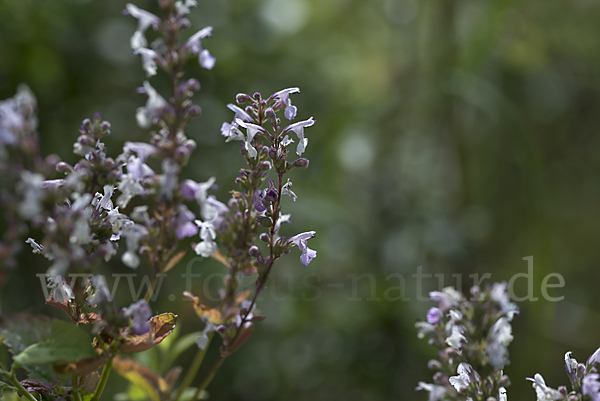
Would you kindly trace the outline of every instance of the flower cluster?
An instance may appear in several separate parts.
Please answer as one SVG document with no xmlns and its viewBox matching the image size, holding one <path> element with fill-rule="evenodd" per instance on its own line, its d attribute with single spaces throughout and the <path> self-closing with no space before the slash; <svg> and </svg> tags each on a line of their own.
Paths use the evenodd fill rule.
<svg viewBox="0 0 600 401">
<path fill-rule="evenodd" d="M 600 347 L 588 358 L 585 364 L 578 363 L 576 359 L 572 358 L 572 352 L 565 353 L 565 369 L 571 385 L 571 391 L 569 392 L 566 386 L 561 386 L 556 389 L 547 386 L 541 374 L 537 373 L 533 378 L 528 378 L 531 382 L 536 394 L 538 401 L 546 400 L 563 401 L 600 401 L 600 376 L 597 365 L 600 364 Z"/>
<path fill-rule="evenodd" d="M 111 125 L 98 114 L 83 122 L 72 151 L 81 158 L 71 165 L 52 155 L 42 159 L 36 134 L 36 99 L 23 85 L 14 98 L 0 102 L 0 170 L 15 179 L 2 198 L 9 227 L 0 244 L 2 274 L 17 263 L 13 256 L 26 244 L 47 259 L 48 303 L 66 312 L 73 325 L 58 321 L 48 341 L 31 345 L 29 352 L 10 342 L 11 328 L 1 331 L 17 363 L 31 373 L 29 364 L 50 363 L 63 374 L 73 375 L 72 386 L 29 379 L 18 383 L 13 372 L 0 367 L 0 374 L 10 380 L 18 391 L 29 399 L 35 399 L 28 391 L 43 393 L 48 399 L 57 396 L 98 400 L 113 362 L 125 369 L 135 362 L 119 358 L 124 354 L 146 350 L 162 341 L 173 330 L 177 317 L 169 312 L 154 316 L 148 302 L 153 299 L 157 278 L 171 269 L 184 257 L 192 238 L 200 239 L 190 247 L 201 257 L 218 259 L 228 270 L 219 302 L 209 306 L 188 292 L 204 329 L 196 340 L 200 361 L 214 333 L 219 333 L 223 343 L 216 367 L 250 337 L 254 323 L 265 318 L 255 315 L 257 297 L 264 288 L 276 260 L 298 247 L 302 264 L 306 266 L 317 255 L 306 242 L 316 234 L 310 231 L 287 237 L 280 235 L 283 223 L 290 223 L 290 215 L 282 213 L 283 198 L 298 199 L 286 174 L 293 169 L 309 167 L 306 157 L 288 161 L 288 147 L 297 140 L 295 152 L 300 157 L 309 145 L 304 129 L 315 124 L 313 118 L 284 125 L 278 114 L 292 122 L 298 112 L 289 95 L 301 92 L 296 88 L 280 90 L 264 100 L 260 94 L 237 94 L 237 105 L 227 105 L 235 114 L 232 123 L 224 123 L 220 133 L 229 141 L 241 140 L 241 152 L 247 164 L 236 180 L 237 187 L 227 205 L 209 193 L 216 181 L 214 177 L 198 182 L 181 176 L 197 143 L 186 136 L 187 125 L 201 110 L 191 99 L 201 86 L 196 79 L 184 79 L 185 64 L 195 58 L 202 67 L 212 69 L 217 61 L 201 42 L 212 35 L 212 27 L 204 28 L 184 39 L 183 30 L 191 25 L 186 17 L 197 4 L 195 0 L 159 0 L 160 16 L 127 3 L 124 13 L 138 20 L 138 25 L 130 40 L 134 56 L 139 56 L 148 79 L 163 72 L 172 84 L 172 92 L 164 96 L 145 80 L 138 91 L 148 99 L 136 112 L 137 126 L 148 131 L 148 142 L 125 142 L 121 153 L 111 157 L 103 140 L 111 131 Z M 136 300 L 128 307 L 119 307 L 98 269 L 119 254 L 122 265 L 135 270 L 146 261 L 152 269 L 152 280 L 144 299 Z M 176 394 L 171 391 L 180 369 L 160 388 L 161 398 L 178 400 L 188 388 L 200 365 L 193 364 Z M 241 291 L 239 279 L 241 275 L 257 275 L 255 290 Z M 89 391 L 89 376 L 105 365 L 95 390 Z M 70 348 L 60 336 L 66 334 L 81 340 Z M 34 358 L 40 347 L 48 348 L 46 359 Z M 150 45 L 146 36 L 150 28 L 156 32 Z M 193 398 L 197 399 L 212 377 L 211 375 Z M 78 325 L 92 325 L 85 334 Z M 17 331 L 20 322 L 11 323 Z M 82 279 L 67 281 L 68 276 Z"/>
<path fill-rule="evenodd" d="M 428 390 L 430 400 L 464 400 L 468 401 L 491 400 L 506 400 L 506 388 L 510 383 L 502 368 L 509 363 L 507 348 L 513 338 L 510 322 L 518 311 L 517 306 L 509 300 L 506 283 L 496 283 L 492 286 L 482 289 L 477 286 L 471 287 L 471 298 L 467 299 L 463 294 L 450 287 L 429 293 L 430 298 L 439 304 L 427 311 L 427 320 L 416 323 L 419 338 L 427 338 L 430 344 L 439 349 L 439 359 L 429 361 L 429 367 L 435 371 L 432 384 L 420 382 L 417 390 Z"/>
</svg>

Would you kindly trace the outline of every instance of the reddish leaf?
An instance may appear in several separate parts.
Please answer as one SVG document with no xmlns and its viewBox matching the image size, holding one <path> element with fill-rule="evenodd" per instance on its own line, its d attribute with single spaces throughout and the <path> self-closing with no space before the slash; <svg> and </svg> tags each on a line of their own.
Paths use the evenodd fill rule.
<svg viewBox="0 0 600 401">
<path fill-rule="evenodd" d="M 171 313 L 164 313 L 153 317 L 149 320 L 150 326 L 150 331 L 142 335 L 130 335 L 125 338 L 125 342 L 121 347 L 120 351 L 124 353 L 131 353 L 143 351 L 153 347 L 161 342 L 174 330 L 178 316 Z"/>
</svg>

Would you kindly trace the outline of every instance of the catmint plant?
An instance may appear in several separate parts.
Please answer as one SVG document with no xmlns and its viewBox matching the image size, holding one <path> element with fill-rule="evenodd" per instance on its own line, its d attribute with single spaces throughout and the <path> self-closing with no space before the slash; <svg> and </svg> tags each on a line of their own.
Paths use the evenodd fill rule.
<svg viewBox="0 0 600 401">
<path fill-rule="evenodd" d="M 159 16 L 128 3 L 123 13 L 137 20 L 137 27 L 130 40 L 133 56 L 138 57 L 148 78 L 137 91 L 147 98 L 134 117 L 139 127 L 148 131 L 148 142 L 125 142 L 121 153 L 111 156 L 103 140 L 111 131 L 111 125 L 98 114 L 83 121 L 72 151 L 81 158 L 71 165 L 53 155 L 43 158 L 37 141 L 35 96 L 24 86 L 19 87 L 16 97 L 0 102 L 0 171 L 10 178 L 1 196 L 9 226 L 0 245 L 3 275 L 17 263 L 15 256 L 25 246 L 46 259 L 47 303 L 65 312 L 65 320 L 51 320 L 41 316 L 6 316 L 0 337 L 14 357 L 11 367 L 0 366 L 0 388 L 14 391 L 29 399 L 99 400 L 113 369 L 143 389 L 153 400 L 197 400 L 223 362 L 250 337 L 255 323 L 266 317 L 258 315 L 256 302 L 277 260 L 297 246 L 301 263 L 306 267 L 317 254 L 306 242 L 316 234 L 313 230 L 289 236 L 281 235 L 283 223 L 290 223 L 290 215 L 282 213 L 285 203 L 298 200 L 287 174 L 294 168 L 308 168 L 308 159 L 301 157 L 309 144 L 304 130 L 316 123 L 313 118 L 295 122 L 298 111 L 290 96 L 301 92 L 298 88 L 284 89 L 264 98 L 259 94 L 237 94 L 236 104 L 226 105 L 234 114 L 231 122 L 224 122 L 220 132 L 226 141 L 241 141 L 240 152 L 246 164 L 240 171 L 227 205 L 210 193 L 217 179 L 208 176 L 199 182 L 182 176 L 197 144 L 185 134 L 190 120 L 201 113 L 192 98 L 201 86 L 195 78 L 185 78 L 185 67 L 192 58 L 203 68 L 212 69 L 217 61 L 202 43 L 213 34 L 209 26 L 187 36 L 184 32 L 190 25 L 187 16 L 197 4 L 194 0 L 158 0 Z M 154 315 L 148 303 L 155 299 L 157 280 L 183 260 L 191 238 L 193 251 L 199 256 L 219 260 L 227 271 L 219 301 L 206 306 L 201 298 L 186 292 L 200 320 L 195 341 L 198 350 L 192 364 L 185 370 L 174 366 L 163 378 L 126 355 L 144 351 L 161 343 L 175 328 L 178 316 L 169 312 Z M 122 269 L 136 269 L 147 263 L 153 271 L 146 296 L 127 305 L 118 305 L 98 269 L 119 255 Z M 191 387 L 215 332 L 221 338 L 220 355 L 198 388 Z M 171 84 L 170 93 L 159 93 L 149 80 L 162 73 Z M 242 290 L 241 279 L 245 275 L 256 276 L 254 290 Z M 156 31 L 151 44 L 146 36 L 149 30 Z M 28 377 L 20 381 L 16 375 L 22 369 Z"/>
<path fill-rule="evenodd" d="M 600 347 L 588 358 L 585 364 L 579 363 L 576 359 L 572 357 L 572 352 L 567 352 L 564 357 L 565 365 L 565 369 L 571 385 L 571 391 L 568 390 L 566 386 L 561 386 L 556 389 L 547 386 L 541 374 L 536 373 L 533 378 L 526 378 L 531 381 L 538 400 L 585 401 L 595 401 L 600 400 L 600 375 L 598 372 L 598 364 L 600 364 Z"/>
<path fill-rule="evenodd" d="M 470 299 L 450 286 L 440 291 L 433 291 L 428 296 L 439 305 L 428 309 L 426 320 L 415 323 L 419 338 L 427 338 L 429 343 L 439 350 L 438 359 L 431 360 L 428 365 L 430 369 L 434 370 L 433 383 L 420 382 L 416 390 L 426 390 L 431 401 L 439 400 L 502 401 L 507 399 L 506 389 L 510 384 L 510 379 L 504 373 L 504 367 L 509 363 L 508 345 L 513 341 L 511 322 L 518 309 L 506 292 L 507 283 L 496 283 L 483 289 L 478 286 L 471 287 Z"/>
</svg>

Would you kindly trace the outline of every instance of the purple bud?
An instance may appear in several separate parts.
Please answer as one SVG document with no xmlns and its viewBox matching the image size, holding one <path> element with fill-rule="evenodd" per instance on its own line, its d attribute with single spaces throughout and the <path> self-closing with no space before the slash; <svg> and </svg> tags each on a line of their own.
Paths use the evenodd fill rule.
<svg viewBox="0 0 600 401">
<path fill-rule="evenodd" d="M 262 233 L 259 237 L 260 240 L 264 242 L 268 243 L 270 239 L 269 235 L 265 233 Z"/>
<path fill-rule="evenodd" d="M 443 315 L 441 311 L 437 308 L 435 307 L 431 307 L 427 313 L 427 322 L 431 324 L 437 324 L 442 316 Z"/>
<path fill-rule="evenodd" d="M 261 252 L 259 248 L 258 247 L 253 245 L 254 246 L 250 247 L 248 254 L 253 257 L 257 257 L 261 256 Z"/>
<path fill-rule="evenodd" d="M 62 161 L 56 164 L 56 171 L 60 173 L 69 173 L 73 172 L 73 167 L 69 164 L 65 162 Z"/>
<path fill-rule="evenodd" d="M 277 189 L 273 188 L 268 188 L 265 194 L 265 199 L 272 202 L 273 201 L 277 199 L 277 195 L 278 195 Z"/>
<path fill-rule="evenodd" d="M 300 158 L 291 163 L 291 166 L 301 168 L 307 168 L 309 164 L 309 160 L 305 158 Z"/>
<path fill-rule="evenodd" d="M 270 107 L 269 107 L 265 110 L 265 114 L 268 118 L 272 119 L 276 118 L 276 115 L 274 109 Z"/>
<path fill-rule="evenodd" d="M 271 147 L 268 152 L 269 157 L 272 157 L 270 158 L 275 159 L 277 156 L 277 150 L 275 148 Z"/>
<path fill-rule="evenodd" d="M 260 100 L 261 98 L 261 94 L 257 92 L 255 92 L 253 96 L 255 98 L 253 99 Z"/>
<path fill-rule="evenodd" d="M 188 109 L 187 114 L 188 116 L 192 118 L 199 116 L 201 113 L 201 108 L 197 105 L 193 105 Z"/>
<path fill-rule="evenodd" d="M 236 95 L 236 102 L 241 105 L 242 104 L 250 103 L 252 102 L 252 98 L 248 95 L 244 93 L 240 93 Z"/>
</svg>

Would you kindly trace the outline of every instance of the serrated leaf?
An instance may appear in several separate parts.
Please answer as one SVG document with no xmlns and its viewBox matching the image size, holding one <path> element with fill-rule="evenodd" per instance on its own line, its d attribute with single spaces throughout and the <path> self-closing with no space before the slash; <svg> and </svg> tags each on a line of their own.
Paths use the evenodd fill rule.
<svg viewBox="0 0 600 401">
<path fill-rule="evenodd" d="M 120 350 L 122 353 L 132 353 L 146 350 L 158 344 L 174 330 L 177 319 L 177 315 L 170 313 L 165 313 L 152 317 L 149 322 L 150 324 L 150 330 L 148 333 L 141 335 L 131 335 L 125 338 L 125 341 Z"/>
<path fill-rule="evenodd" d="M 89 336 L 75 325 L 58 320 L 53 320 L 51 326 L 51 334 L 48 339 L 39 343 L 31 345 L 14 357 L 14 363 L 19 366 L 28 365 L 63 363 L 72 362 L 80 359 L 96 357 L 95 351 L 91 344 L 91 340 Z"/>
</svg>

